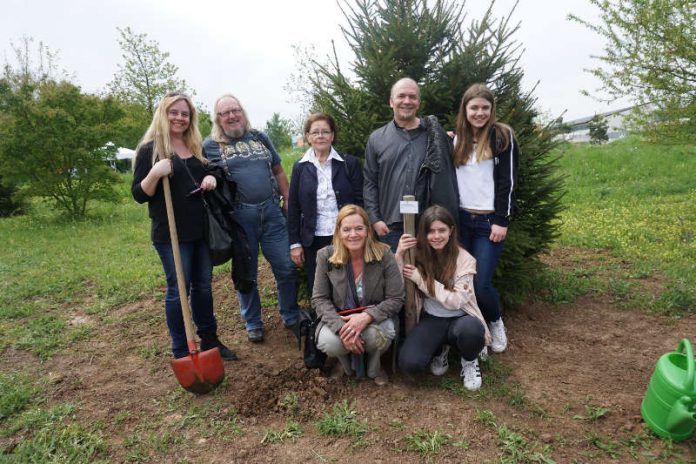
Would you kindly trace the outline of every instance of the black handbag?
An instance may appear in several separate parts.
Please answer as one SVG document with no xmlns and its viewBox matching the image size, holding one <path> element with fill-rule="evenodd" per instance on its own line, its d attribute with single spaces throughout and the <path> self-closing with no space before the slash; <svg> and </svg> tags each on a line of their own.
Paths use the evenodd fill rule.
<svg viewBox="0 0 696 464">
<path fill-rule="evenodd" d="M 316 331 L 320 318 L 317 317 L 315 312 L 302 309 L 300 309 L 300 331 L 301 339 L 304 340 L 304 346 L 303 357 L 305 366 L 309 369 L 321 369 L 324 365 L 327 355 L 316 347 Z"/>
<path fill-rule="evenodd" d="M 206 213 L 205 224 L 205 235 L 208 246 L 211 259 L 214 266 L 224 264 L 232 258 L 234 241 L 229 221 L 228 208 L 232 209 L 226 200 L 223 190 L 228 188 L 224 181 L 214 190 L 204 192 L 203 199 Z"/>
<path fill-rule="evenodd" d="M 236 290 L 242 293 L 248 293 L 255 287 L 255 270 L 252 265 L 252 256 L 250 251 L 246 234 L 242 226 L 236 220 L 233 212 L 232 189 L 234 185 L 224 180 L 219 182 L 215 190 L 204 192 L 203 199 L 206 211 L 205 232 L 211 258 L 213 265 L 220 265 L 232 259 L 231 276 Z"/>
</svg>

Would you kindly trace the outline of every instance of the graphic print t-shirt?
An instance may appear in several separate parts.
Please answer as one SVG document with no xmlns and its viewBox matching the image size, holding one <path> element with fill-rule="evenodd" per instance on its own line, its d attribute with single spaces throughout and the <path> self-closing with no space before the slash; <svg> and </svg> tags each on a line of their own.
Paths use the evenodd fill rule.
<svg viewBox="0 0 696 464">
<path fill-rule="evenodd" d="M 204 146 L 205 155 L 211 161 L 217 163 L 223 163 L 221 155 L 225 155 L 230 180 L 236 183 L 240 201 L 244 203 L 257 204 L 269 199 L 273 193 L 272 176 L 271 167 L 281 162 L 279 156 L 268 140 L 268 148 L 260 136 L 248 132 L 239 139 L 230 139 L 228 144 L 221 145 L 210 139 L 206 139 Z"/>
</svg>

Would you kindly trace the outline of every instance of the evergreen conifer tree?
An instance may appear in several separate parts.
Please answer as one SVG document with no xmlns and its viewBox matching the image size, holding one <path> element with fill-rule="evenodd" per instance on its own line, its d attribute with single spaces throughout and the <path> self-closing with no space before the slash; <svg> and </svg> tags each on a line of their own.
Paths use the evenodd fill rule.
<svg viewBox="0 0 696 464">
<path fill-rule="evenodd" d="M 311 60 L 303 71 L 310 81 L 313 109 L 329 113 L 336 119 L 339 149 L 362 157 L 368 136 L 375 129 L 394 118 L 388 102 L 391 85 L 400 78 L 407 76 L 419 82 L 422 102 L 421 115 L 434 114 L 446 128 L 453 129 L 462 94 L 472 83 L 485 82 L 497 96 L 497 119 L 513 126 L 521 146 L 518 185 L 516 190 L 518 209 L 512 221 L 504 254 L 498 267 L 498 287 L 505 302 L 518 302 L 533 285 L 535 272 L 540 268 L 539 254 L 547 249 L 556 235 L 562 185 L 554 160 L 548 154 L 555 144 L 550 127 L 535 124 L 535 97 L 521 88 L 523 71 L 519 65 L 520 45 L 511 38 L 519 26 L 510 23 L 513 10 L 503 19 L 495 19 L 489 9 L 480 20 L 472 20 L 467 28 L 463 27 L 466 17 L 463 3 L 449 0 L 358 0 L 341 4 L 348 25 L 341 29 L 355 57 L 348 71 L 342 69 L 336 51 L 328 63 Z"/>
</svg>

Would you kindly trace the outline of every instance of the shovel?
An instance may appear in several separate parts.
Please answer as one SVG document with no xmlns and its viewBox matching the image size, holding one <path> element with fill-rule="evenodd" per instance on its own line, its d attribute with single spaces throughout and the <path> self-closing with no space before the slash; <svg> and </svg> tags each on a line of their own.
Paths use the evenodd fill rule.
<svg viewBox="0 0 696 464">
<path fill-rule="evenodd" d="M 198 348 L 194 336 L 193 322 L 186 290 L 173 208 L 168 175 L 162 177 L 171 243 L 175 264 L 176 276 L 187 340 L 189 355 L 171 361 L 171 365 L 175 375 L 181 386 L 187 391 L 198 394 L 208 393 L 218 386 L 224 378 L 224 369 L 222 360 L 218 347 L 201 352 Z"/>
</svg>

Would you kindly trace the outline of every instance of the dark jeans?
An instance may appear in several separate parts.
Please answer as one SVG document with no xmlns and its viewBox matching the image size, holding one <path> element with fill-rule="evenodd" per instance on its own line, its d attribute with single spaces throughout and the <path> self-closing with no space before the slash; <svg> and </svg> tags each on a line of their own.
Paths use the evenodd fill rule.
<svg viewBox="0 0 696 464">
<path fill-rule="evenodd" d="M 202 239 L 196 241 L 179 243 L 180 252 L 187 294 L 190 298 L 190 305 L 193 318 L 199 336 L 204 337 L 215 336 L 217 327 L 213 309 L 213 301 L 211 284 L 212 278 L 212 264 L 206 242 Z M 160 257 L 166 277 L 167 285 L 165 301 L 165 309 L 166 319 L 172 341 L 172 351 L 175 358 L 179 358 L 189 354 L 186 337 L 176 276 L 175 266 L 172 247 L 170 243 L 153 243 Z"/>
<path fill-rule="evenodd" d="M 402 345 L 399 355 L 399 369 L 406 373 L 413 373 L 425 371 L 434 355 L 439 354 L 441 347 L 446 344 L 455 347 L 460 354 L 465 360 L 470 361 L 475 359 L 484 346 L 485 340 L 485 328 L 479 320 L 469 315 L 464 315 L 459 317 L 445 318 L 437 317 L 422 311 L 420 321 L 406 338 Z"/>
<path fill-rule="evenodd" d="M 491 221 L 493 214 L 478 215 L 459 210 L 459 225 L 460 243 L 476 260 L 476 274 L 474 278 L 474 287 L 478 305 L 486 322 L 496 322 L 501 316 L 501 308 L 499 295 L 492 282 L 496 267 L 504 247 L 504 242 L 492 242 L 489 238 L 491 231 Z"/>
<path fill-rule="evenodd" d="M 378 237 L 380 241 L 389 245 L 393 253 L 395 253 L 401 236 L 403 233 L 403 223 L 395 223 L 388 226 L 391 231 L 385 235 Z"/>
<path fill-rule="evenodd" d="M 314 238 L 311 246 L 307 247 L 303 247 L 304 257 L 304 268 L 306 275 L 307 283 L 308 287 L 307 287 L 311 297 L 313 291 L 316 269 L 316 257 L 319 250 L 331 244 L 333 236 L 314 236 Z"/>
<path fill-rule="evenodd" d="M 290 257 L 286 220 L 279 206 L 272 199 L 258 204 L 236 203 L 234 210 L 235 219 L 242 225 L 247 237 L 252 259 L 251 267 L 256 271 L 258 264 L 258 251 L 259 245 L 265 258 L 270 264 L 275 278 L 278 291 L 278 304 L 281 316 L 285 325 L 293 325 L 298 321 L 299 313 L 297 305 L 296 268 Z M 251 291 L 244 294 L 237 292 L 240 303 L 240 313 L 247 330 L 263 328 L 263 322 L 261 314 L 261 303 L 258 289 L 255 284 Z"/>
</svg>

